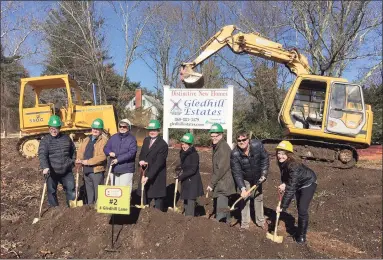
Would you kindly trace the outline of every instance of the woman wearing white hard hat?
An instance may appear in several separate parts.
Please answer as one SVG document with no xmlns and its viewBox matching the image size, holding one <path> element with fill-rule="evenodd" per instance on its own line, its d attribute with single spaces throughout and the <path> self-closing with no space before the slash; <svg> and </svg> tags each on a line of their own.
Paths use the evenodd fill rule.
<svg viewBox="0 0 383 260">
<path fill-rule="evenodd" d="M 113 166 L 113 185 L 118 186 L 129 186 L 132 188 L 133 173 L 135 172 L 135 161 L 137 150 L 137 142 L 135 137 L 130 133 L 131 125 L 130 121 L 127 119 L 123 119 L 118 123 L 119 132 L 113 135 L 108 141 L 104 149 L 104 153 L 111 158 L 111 163 Z"/>
</svg>

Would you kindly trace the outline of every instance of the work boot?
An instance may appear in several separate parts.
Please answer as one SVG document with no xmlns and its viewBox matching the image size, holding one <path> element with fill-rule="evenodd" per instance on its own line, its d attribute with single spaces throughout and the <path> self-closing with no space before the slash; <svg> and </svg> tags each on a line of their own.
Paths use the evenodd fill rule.
<svg viewBox="0 0 383 260">
<path fill-rule="evenodd" d="M 296 242 L 301 245 L 306 243 L 306 237 L 308 226 L 308 220 L 306 220 L 298 219 L 298 228 L 296 234 Z"/>
</svg>

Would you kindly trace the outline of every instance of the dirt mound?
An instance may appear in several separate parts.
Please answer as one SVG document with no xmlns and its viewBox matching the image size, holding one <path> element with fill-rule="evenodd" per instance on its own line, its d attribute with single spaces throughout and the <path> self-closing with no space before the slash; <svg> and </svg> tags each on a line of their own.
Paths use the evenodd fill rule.
<svg viewBox="0 0 383 260">
<path fill-rule="evenodd" d="M 49 208 L 45 205 L 42 219 L 32 226 L 32 219 L 37 216 L 43 181 L 38 169 L 38 159 L 26 160 L 18 156 L 15 149 L 16 140 L 2 140 L 1 147 L 1 258 L 190 258 L 380 258 L 382 253 L 382 174 L 381 170 L 358 168 L 350 170 L 340 170 L 321 167 L 315 164 L 310 165 L 318 176 L 318 188 L 310 208 L 310 229 L 308 235 L 309 242 L 307 246 L 298 246 L 290 236 L 294 231 L 296 212 L 293 203 L 288 212 L 281 215 L 279 235 L 284 235 L 284 243 L 276 244 L 266 239 L 264 231 L 252 225 L 249 231 L 240 231 L 238 222 L 233 228 L 208 217 L 212 213 L 212 200 L 201 197 L 198 202 L 197 212 L 199 216 L 193 218 L 170 212 L 163 213 L 152 208 L 141 210 L 132 207 L 130 216 L 115 215 L 114 237 L 116 253 L 105 249 L 111 249 L 112 220 L 110 215 L 96 213 L 95 209 L 87 205 L 83 207 L 71 209 L 64 207 L 64 191 L 58 191 L 60 206 L 56 208 Z M 269 177 L 264 188 L 265 214 L 272 223 L 275 217 L 276 196 L 275 187 L 279 181 L 279 172 L 272 159 Z M 168 160 L 169 169 L 167 207 L 172 205 L 174 187 L 172 175 L 177 162 L 170 166 L 178 157 L 179 150 L 170 148 Z M 211 164 L 211 151 L 200 151 L 203 185 L 206 186 L 210 180 Z M 132 196 L 132 205 L 140 203 L 134 190 Z M 233 221 L 239 218 L 239 211 L 234 211 Z M 138 174 L 136 174 L 133 189 L 137 186 Z M 268 229 L 273 230 L 271 222 Z M 182 202 L 177 204 L 182 207 Z"/>
</svg>

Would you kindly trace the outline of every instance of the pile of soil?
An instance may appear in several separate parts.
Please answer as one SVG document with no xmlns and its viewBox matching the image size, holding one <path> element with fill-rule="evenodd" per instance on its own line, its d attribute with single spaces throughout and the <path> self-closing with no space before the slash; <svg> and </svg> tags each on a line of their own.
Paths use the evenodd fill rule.
<svg viewBox="0 0 383 260">
<path fill-rule="evenodd" d="M 131 215 L 115 215 L 114 236 L 114 251 L 111 247 L 112 220 L 110 215 L 97 213 L 95 209 L 87 205 L 71 209 L 66 207 L 62 190 L 58 190 L 60 206 L 55 208 L 49 208 L 44 203 L 43 216 L 39 222 L 32 225 L 33 218 L 37 217 L 43 181 L 37 159 L 27 160 L 17 155 L 15 147 L 17 139 L 2 139 L 1 152 L 1 258 L 216 258 L 382 258 L 382 170 L 359 168 L 344 170 L 323 167 L 317 164 L 307 163 L 318 174 L 318 187 L 310 208 L 310 222 L 307 246 L 299 246 L 292 240 L 297 214 L 294 202 L 286 213 L 282 213 L 278 234 L 284 236 L 283 244 L 277 244 L 267 239 L 264 231 L 252 225 L 248 231 L 240 231 L 239 226 L 239 211 L 234 211 L 232 221 L 238 223 L 232 227 L 214 220 L 212 200 L 202 197 L 198 200 L 197 217 L 187 217 L 171 211 L 161 212 L 153 208 L 139 209 L 131 208 Z M 279 183 L 279 171 L 272 157 L 269 176 L 264 186 L 264 205 L 269 224 L 269 230 L 273 230 L 277 200 L 276 187 Z M 168 189 L 167 206 L 172 206 L 174 186 L 172 176 L 177 163 L 179 149 L 170 149 L 168 159 Z M 205 188 L 209 182 L 211 177 L 211 151 L 200 151 L 202 180 Z M 135 190 L 132 193 L 132 205 L 140 203 Z M 133 189 L 137 188 L 138 174 L 136 174 Z M 178 206 L 182 208 L 182 202 L 178 200 Z"/>
</svg>

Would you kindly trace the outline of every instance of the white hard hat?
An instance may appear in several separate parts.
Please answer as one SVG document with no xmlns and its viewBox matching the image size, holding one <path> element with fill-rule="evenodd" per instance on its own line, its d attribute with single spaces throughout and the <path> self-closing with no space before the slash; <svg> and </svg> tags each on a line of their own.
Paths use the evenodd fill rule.
<svg viewBox="0 0 383 260">
<path fill-rule="evenodd" d="M 131 122 L 127 119 L 126 118 L 121 120 L 120 119 L 119 124 L 125 124 L 129 126 L 129 129 L 131 129 Z"/>
</svg>

